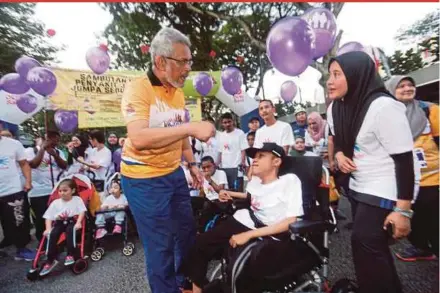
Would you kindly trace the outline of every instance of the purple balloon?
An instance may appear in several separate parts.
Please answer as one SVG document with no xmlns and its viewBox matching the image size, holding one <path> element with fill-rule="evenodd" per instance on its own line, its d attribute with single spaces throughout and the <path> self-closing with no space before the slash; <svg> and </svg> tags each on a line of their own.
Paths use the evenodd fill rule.
<svg viewBox="0 0 440 293">
<path fill-rule="evenodd" d="M 26 79 L 29 71 L 33 68 L 36 67 L 41 67 L 41 64 L 36 60 L 27 56 L 23 56 L 16 60 L 15 65 L 15 69 L 18 74 L 23 78 Z"/>
<path fill-rule="evenodd" d="M 102 74 L 108 70 L 110 63 L 110 57 L 108 53 L 103 49 L 99 47 L 91 47 L 86 53 L 86 61 L 91 70 L 96 74 Z"/>
<path fill-rule="evenodd" d="M 350 52 L 355 51 L 364 51 L 364 47 L 361 43 L 357 42 L 349 42 L 347 43 L 346 43 L 338 49 L 337 54 L 337 56 Z"/>
<path fill-rule="evenodd" d="M 201 96 L 206 96 L 211 90 L 213 86 L 213 82 L 211 77 L 208 73 L 200 72 L 194 77 L 193 81 L 193 85 L 194 87 Z"/>
<path fill-rule="evenodd" d="M 52 71 L 47 68 L 41 67 L 33 67 L 28 73 L 27 77 L 27 81 L 31 88 L 40 95 L 47 96 L 51 95 L 55 91 L 57 84 L 57 80 L 55 75 Z"/>
<path fill-rule="evenodd" d="M 243 84 L 243 76 L 241 72 L 238 68 L 232 66 L 226 68 L 222 70 L 221 75 L 222 85 L 226 92 L 231 95 L 234 95 L 240 92 L 242 84 Z"/>
<path fill-rule="evenodd" d="M 282 98 L 285 102 L 292 102 L 292 101 L 296 95 L 297 91 L 297 87 L 295 83 L 292 81 L 287 81 L 282 84 L 280 94 Z"/>
<path fill-rule="evenodd" d="M 12 94 L 23 94 L 29 91 L 30 87 L 26 82 L 26 80 L 21 77 L 18 73 L 9 73 L 5 75 L 0 79 L 0 88 L 5 91 Z"/>
<path fill-rule="evenodd" d="M 191 117 L 190 113 L 188 109 L 186 109 L 185 108 L 184 113 L 185 111 L 184 122 L 190 122 L 190 117 Z"/>
<path fill-rule="evenodd" d="M 74 131 L 77 128 L 78 124 L 78 115 L 77 111 L 72 111 L 58 110 L 57 112 L 56 110 L 54 117 L 55 123 L 58 129 L 65 133 L 70 133 Z"/>
<path fill-rule="evenodd" d="M 272 65 L 279 71 L 284 74 L 291 76 L 296 76 L 305 71 L 307 67 L 311 64 L 313 55 L 312 47 L 314 46 L 313 37 L 313 31 L 306 21 L 298 17 L 286 17 L 275 24 L 270 31 L 266 41 L 267 55 Z"/>
<path fill-rule="evenodd" d="M 336 19 L 333 13 L 329 10 L 325 8 L 312 8 L 304 13 L 304 14 L 301 18 L 307 21 L 311 28 L 314 34 L 314 40 L 315 42 L 313 52 L 313 58 L 317 59 L 324 56 L 333 48 L 336 37 L 337 28 Z"/>
<path fill-rule="evenodd" d="M 19 109 L 25 113 L 27 113 L 27 114 L 32 112 L 37 108 L 38 104 L 37 98 L 31 94 L 24 94 L 17 99 L 16 104 Z"/>
</svg>

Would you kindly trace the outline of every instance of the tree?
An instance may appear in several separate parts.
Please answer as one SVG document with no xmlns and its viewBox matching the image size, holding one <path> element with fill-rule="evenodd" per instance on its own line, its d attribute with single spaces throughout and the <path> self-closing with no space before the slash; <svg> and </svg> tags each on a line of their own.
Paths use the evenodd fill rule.
<svg viewBox="0 0 440 293">
<path fill-rule="evenodd" d="M 34 12 L 35 4 L 27 3 L 0 3 L 0 38 L 2 41 L 0 48 L 0 76 L 14 70 L 14 64 L 16 59 L 23 55 L 32 57 L 42 62 L 54 59 L 54 55 L 59 49 L 48 44 L 43 24 L 34 19 Z"/>
<path fill-rule="evenodd" d="M 395 37 L 397 41 L 403 42 L 411 44 L 412 43 L 418 43 L 427 38 L 439 35 L 440 13 L 440 9 L 438 9 L 426 15 L 421 19 L 417 21 L 408 27 L 401 28 Z"/>
<path fill-rule="evenodd" d="M 118 58 L 113 65 L 114 68 L 145 70 L 150 62 L 149 55 L 143 54 L 139 48 L 140 43 L 149 44 L 162 25 L 171 26 L 188 35 L 193 45 L 194 61 L 193 70 L 218 70 L 225 65 L 235 65 L 240 68 L 244 76 L 244 82 L 247 89 L 254 84 L 258 84 L 257 96 L 262 88 L 264 73 L 272 67 L 266 56 L 265 39 L 273 23 L 286 16 L 300 14 L 313 6 L 307 3 L 106 3 L 101 6 L 113 15 L 113 20 L 104 33 L 108 40 L 110 50 L 117 54 Z M 202 110 L 205 115 L 213 117 L 222 111 L 223 105 L 216 99 L 207 98 L 202 100 Z M 343 3 L 326 3 L 322 5 L 332 10 L 336 17 L 343 7 Z M 313 65 L 325 75 L 330 56 L 325 56 L 322 64 L 316 61 Z M 331 54 L 335 54 L 341 36 L 340 32 L 333 50 Z M 217 53 L 215 58 L 208 56 L 211 49 Z M 243 62 L 237 62 L 237 56 L 244 57 Z M 266 96 L 263 90 L 262 97 Z"/>
<path fill-rule="evenodd" d="M 388 62 L 390 66 L 391 74 L 396 75 L 404 75 L 416 70 L 423 68 L 423 62 L 419 51 L 414 50 L 411 48 L 404 53 L 398 50 L 392 56 L 388 58 Z"/>
<path fill-rule="evenodd" d="M 427 61 L 425 65 L 430 65 L 439 61 L 439 39 L 438 34 L 437 36 L 433 36 L 426 39 L 419 44 L 419 49 L 422 54 L 426 54 L 430 56 L 429 61 Z"/>
</svg>

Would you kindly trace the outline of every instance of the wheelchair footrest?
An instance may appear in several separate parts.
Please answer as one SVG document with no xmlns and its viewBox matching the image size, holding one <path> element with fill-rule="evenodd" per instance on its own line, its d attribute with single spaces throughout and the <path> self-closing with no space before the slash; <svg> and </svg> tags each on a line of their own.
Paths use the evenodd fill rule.
<svg viewBox="0 0 440 293">
<path fill-rule="evenodd" d="M 320 232 L 324 232 L 331 229 L 329 228 L 333 225 L 325 221 L 300 220 L 302 221 L 297 221 L 289 225 L 289 229 L 292 234 L 316 233 Z"/>
</svg>

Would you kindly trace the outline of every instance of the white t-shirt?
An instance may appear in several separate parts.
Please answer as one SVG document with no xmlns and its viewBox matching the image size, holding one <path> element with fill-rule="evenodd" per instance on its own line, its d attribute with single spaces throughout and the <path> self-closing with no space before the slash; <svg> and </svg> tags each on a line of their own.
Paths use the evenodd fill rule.
<svg viewBox="0 0 440 293">
<path fill-rule="evenodd" d="M 13 194 L 19 192 L 23 190 L 23 185 L 20 178 L 21 170 L 18 163 L 20 161 L 26 160 L 25 150 L 23 146 L 19 141 L 6 137 L 1 137 L 0 140 L 0 197 L 2 197 Z"/>
<path fill-rule="evenodd" d="M 96 176 L 95 180 L 105 180 L 106 178 L 106 174 L 108 170 L 112 163 L 112 156 L 111 152 L 108 148 L 104 146 L 101 150 L 94 148 L 89 152 L 87 161 L 92 164 L 96 164 L 100 166 L 101 166 L 98 170 L 92 169 Z"/>
<path fill-rule="evenodd" d="M 128 202 L 125 196 L 126 195 L 121 194 L 119 198 L 117 198 L 112 194 L 110 194 L 110 195 L 106 197 L 102 205 L 109 206 L 126 205 L 128 205 Z"/>
<path fill-rule="evenodd" d="M 373 101 L 368 110 L 358 135 L 355 142 L 353 160 L 357 168 L 350 180 L 350 189 L 358 192 L 376 196 L 382 198 L 397 201 L 397 188 L 394 161 L 390 155 L 408 152 L 413 150 L 413 142 L 409 124 L 405 113 L 406 109 L 404 104 L 388 97 L 380 97 Z M 334 129 L 331 104 L 327 111 L 328 123 L 333 134 L 337 136 Z"/>
<path fill-rule="evenodd" d="M 56 160 L 52 157 L 45 151 L 43 157 L 42 161 L 38 167 L 32 170 L 32 183 L 33 189 L 29 192 L 28 197 L 37 197 L 49 195 L 52 191 L 52 184 L 50 168 L 49 164 L 50 160 L 52 164 L 52 169 L 54 184 L 57 182 L 58 175 L 62 172 L 62 169 L 57 165 Z M 26 158 L 29 161 L 33 160 L 36 156 L 34 148 L 28 148 L 25 150 Z M 59 155 L 62 159 L 66 161 L 65 155 L 62 151 L 58 150 Z M 36 146 L 38 152 L 41 148 Z"/>
<path fill-rule="evenodd" d="M 207 142 L 201 142 L 197 139 L 196 142 L 195 149 L 200 152 L 200 158 L 202 159 L 203 157 L 210 156 L 214 159 L 215 164 L 218 164 L 220 156 L 218 141 L 217 136 L 218 136 L 218 132 L 217 131 L 215 136 L 210 138 Z"/>
<path fill-rule="evenodd" d="M 78 215 L 83 212 L 87 210 L 83 201 L 80 196 L 73 196 L 70 201 L 65 201 L 60 198 L 55 200 L 51 203 L 43 216 L 43 218 L 54 221 L 55 220 L 61 220 L 73 217 Z"/>
<path fill-rule="evenodd" d="M 284 147 L 285 146 L 292 146 L 294 143 L 294 138 L 291 126 L 289 124 L 282 121 L 276 121 L 274 125 L 269 126 L 265 125 L 258 129 L 255 136 L 254 147 L 257 148 L 261 148 L 265 142 L 271 142 L 275 143 L 280 146 Z"/>
<path fill-rule="evenodd" d="M 228 189 L 228 185 L 226 173 L 224 171 L 220 170 L 216 170 L 212 177 L 211 178 L 214 182 L 215 184 L 220 185 L 224 184 L 224 189 Z M 205 180 L 203 182 L 203 187 L 206 198 L 210 200 L 217 200 L 219 197 L 219 195 L 214 189 L 208 182 L 209 181 Z"/>
<path fill-rule="evenodd" d="M 251 208 L 258 219 L 266 225 L 272 225 L 278 223 L 283 220 L 290 217 L 298 217 L 303 215 L 302 189 L 300 180 L 295 174 L 287 174 L 280 177 L 279 179 L 268 184 L 262 184 L 261 181 L 258 177 L 253 176 L 247 186 L 246 191 L 251 194 Z M 240 209 L 234 214 L 234 218 L 241 223 L 251 229 L 255 229 L 255 225 L 251 218 L 247 209 Z"/>
<path fill-rule="evenodd" d="M 221 168 L 237 168 L 241 163 L 241 151 L 242 151 L 248 148 L 248 145 L 246 137 L 243 131 L 239 129 L 235 128 L 232 132 L 228 133 L 225 131 L 218 133 L 218 139 L 219 151 L 221 154 Z"/>
</svg>

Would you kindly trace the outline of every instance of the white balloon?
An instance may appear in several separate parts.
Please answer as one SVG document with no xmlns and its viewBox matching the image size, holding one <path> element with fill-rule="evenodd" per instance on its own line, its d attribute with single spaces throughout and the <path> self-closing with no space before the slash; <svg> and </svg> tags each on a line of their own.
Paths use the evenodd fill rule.
<svg viewBox="0 0 440 293">
<path fill-rule="evenodd" d="M 0 89 L 0 120 L 17 125 L 22 123 L 29 119 L 37 113 L 44 107 L 45 103 L 45 98 L 31 89 L 24 94 L 31 94 L 37 98 L 37 106 L 35 110 L 30 113 L 25 113 L 17 107 L 16 102 L 21 95 L 16 95 L 8 93 Z"/>
</svg>

